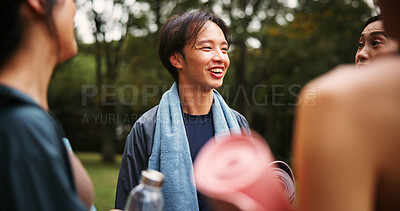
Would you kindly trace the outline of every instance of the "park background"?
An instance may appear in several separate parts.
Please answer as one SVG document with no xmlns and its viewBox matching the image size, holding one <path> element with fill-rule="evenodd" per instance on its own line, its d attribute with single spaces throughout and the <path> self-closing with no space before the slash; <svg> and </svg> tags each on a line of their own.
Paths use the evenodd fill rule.
<svg viewBox="0 0 400 211">
<path fill-rule="evenodd" d="M 58 66 L 55 71 L 49 89 L 49 102 L 53 112 L 59 118 L 72 145 L 92 178 L 96 193 L 95 206 L 101 211 L 113 208 L 120 159 L 125 143 L 125 139 L 133 124 L 144 112 L 157 105 L 162 95 L 173 84 L 173 79 L 159 61 L 157 49 L 158 33 L 163 23 L 172 15 L 195 9 L 205 9 L 222 17 L 229 25 L 232 35 L 232 42 L 229 52 L 231 63 L 222 87 L 218 89 L 230 106 L 240 112 L 248 119 L 250 127 L 262 135 L 270 146 L 276 158 L 291 163 L 292 129 L 294 111 L 297 104 L 296 97 L 305 83 L 338 65 L 353 63 L 362 26 L 367 18 L 379 12 L 372 1 L 356 0 L 202 0 L 154 0 L 150 1 L 130 0 L 76 0 L 78 10 L 75 21 L 79 53 L 72 59 Z"/>
</svg>

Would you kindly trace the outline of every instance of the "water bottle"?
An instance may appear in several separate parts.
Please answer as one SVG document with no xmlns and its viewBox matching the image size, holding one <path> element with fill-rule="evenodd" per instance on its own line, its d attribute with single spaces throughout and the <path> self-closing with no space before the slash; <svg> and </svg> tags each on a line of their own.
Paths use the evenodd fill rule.
<svg viewBox="0 0 400 211">
<path fill-rule="evenodd" d="M 163 211 L 164 201 L 163 196 L 161 190 L 162 185 L 164 181 L 164 175 L 156 170 L 143 170 L 141 174 L 140 184 L 133 188 L 128 198 L 124 211 Z"/>
</svg>

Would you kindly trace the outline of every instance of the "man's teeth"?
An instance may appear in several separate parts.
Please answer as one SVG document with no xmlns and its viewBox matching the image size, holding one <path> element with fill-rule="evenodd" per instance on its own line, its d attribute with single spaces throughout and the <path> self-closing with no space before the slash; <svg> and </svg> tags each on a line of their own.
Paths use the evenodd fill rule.
<svg viewBox="0 0 400 211">
<path fill-rule="evenodd" d="M 212 71 L 210 72 L 217 73 L 222 73 L 223 70 L 220 68 L 214 68 L 210 70 Z"/>
</svg>

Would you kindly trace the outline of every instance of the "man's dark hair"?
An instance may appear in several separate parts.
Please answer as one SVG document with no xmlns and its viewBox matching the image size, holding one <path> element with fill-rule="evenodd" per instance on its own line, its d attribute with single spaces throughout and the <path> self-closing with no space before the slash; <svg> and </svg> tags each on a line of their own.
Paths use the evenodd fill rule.
<svg viewBox="0 0 400 211">
<path fill-rule="evenodd" d="M 0 68 L 4 66 L 7 62 L 14 54 L 20 45 L 23 33 L 25 23 L 23 23 L 23 18 L 21 12 L 21 6 L 26 1 L 22 0 L 0 0 L 0 29 L 2 29 L 0 36 Z M 57 0 L 44 0 L 45 14 L 45 19 L 50 33 L 55 39 L 59 48 L 59 43 L 56 28 L 52 17 L 53 7 L 57 4 Z"/>
<path fill-rule="evenodd" d="M 375 16 L 371 17 L 365 22 L 365 23 L 361 31 L 361 32 L 370 24 L 376 21 L 381 20 L 381 19 L 380 15 Z"/>
<path fill-rule="evenodd" d="M 159 40 L 159 57 L 162 63 L 167 69 L 171 74 L 175 81 L 178 81 L 178 73 L 176 68 L 170 63 L 169 58 L 173 53 L 178 52 L 184 57 L 183 49 L 186 44 L 190 44 L 194 43 L 201 29 L 208 21 L 212 21 L 220 27 L 229 45 L 231 41 L 230 36 L 229 30 L 225 22 L 220 18 L 215 15 L 205 11 L 196 11 L 194 12 L 187 12 L 180 15 L 175 15 L 171 17 L 166 21 L 161 30 Z"/>
</svg>

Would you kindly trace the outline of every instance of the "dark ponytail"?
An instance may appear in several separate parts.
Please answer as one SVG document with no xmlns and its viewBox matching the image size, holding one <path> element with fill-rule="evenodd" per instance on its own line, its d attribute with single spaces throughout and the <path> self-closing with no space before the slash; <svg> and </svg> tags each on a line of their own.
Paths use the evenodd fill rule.
<svg viewBox="0 0 400 211">
<path fill-rule="evenodd" d="M 22 19 L 21 8 L 22 5 L 25 0 L 0 0 L 0 19 L 0 30 L 1 28 L 0 37 L 0 69 L 13 57 L 21 42 L 22 36 L 24 32 L 24 24 Z M 44 0 L 46 16 L 45 17 L 49 32 L 55 39 L 57 43 L 57 47 L 59 47 L 59 43 L 57 33 L 54 22 L 52 16 L 52 11 L 55 5 L 58 0 Z"/>
<path fill-rule="evenodd" d="M 22 4 L 23 0 L 0 0 L 0 8 L 4 11 L 0 11 L 0 30 L 1 28 L 0 37 L 0 68 L 4 66 L 6 62 L 13 56 L 21 41 L 23 30 L 22 18 L 20 9 Z"/>
</svg>

